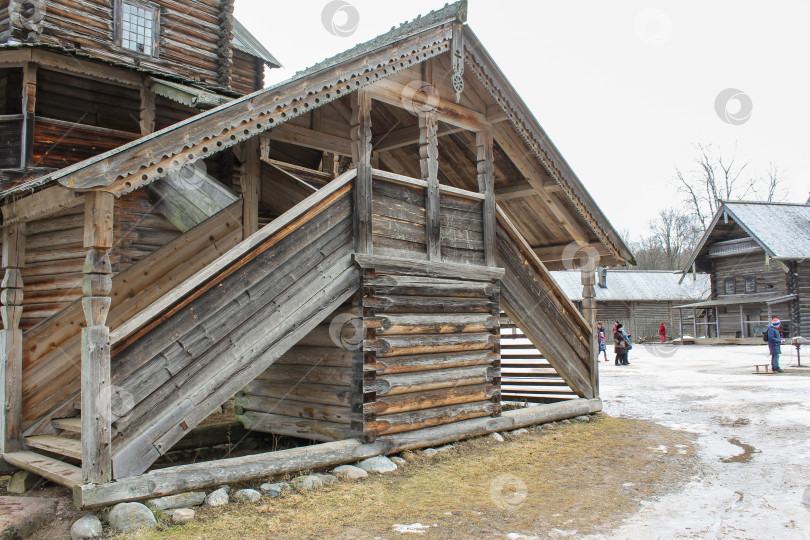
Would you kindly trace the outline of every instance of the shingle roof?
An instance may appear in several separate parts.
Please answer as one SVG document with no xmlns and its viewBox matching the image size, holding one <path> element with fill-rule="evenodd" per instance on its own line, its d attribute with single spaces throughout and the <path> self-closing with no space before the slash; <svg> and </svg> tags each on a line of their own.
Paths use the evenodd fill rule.
<svg viewBox="0 0 810 540">
<path fill-rule="evenodd" d="M 805 204 L 748 202 L 725 202 L 720 212 L 725 209 L 734 220 L 774 258 L 788 260 L 810 258 L 810 206 Z"/>
<path fill-rule="evenodd" d="M 244 25 L 234 18 L 233 21 L 233 43 L 234 47 L 252 56 L 259 58 L 271 67 L 281 67 L 281 65 L 271 53 L 248 31 Z"/>
<path fill-rule="evenodd" d="M 607 287 L 594 286 L 597 301 L 695 301 L 710 298 L 710 275 L 698 272 L 694 281 L 691 274 L 679 284 L 681 276 L 670 271 L 608 271 L 606 278 Z M 579 270 L 550 271 L 553 277 L 571 301 L 582 301 L 582 293 L 581 274 Z"/>
</svg>

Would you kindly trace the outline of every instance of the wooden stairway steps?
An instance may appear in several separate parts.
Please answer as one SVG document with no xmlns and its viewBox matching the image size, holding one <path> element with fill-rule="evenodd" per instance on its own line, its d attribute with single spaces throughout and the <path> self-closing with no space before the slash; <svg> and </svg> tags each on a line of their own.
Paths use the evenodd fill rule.
<svg viewBox="0 0 810 540">
<path fill-rule="evenodd" d="M 8 453 L 2 455 L 6 462 L 23 470 L 31 472 L 49 480 L 67 487 L 72 488 L 78 485 L 82 484 L 82 474 L 80 468 L 34 452 L 24 451 Z"/>
<path fill-rule="evenodd" d="M 80 440 L 51 435 L 42 435 L 24 438 L 27 446 L 40 450 L 70 458 L 82 460 L 82 446 Z"/>
<path fill-rule="evenodd" d="M 51 421 L 51 426 L 58 430 L 65 431 L 74 433 L 81 434 L 81 417 L 74 417 L 68 418 L 55 419 Z"/>
</svg>

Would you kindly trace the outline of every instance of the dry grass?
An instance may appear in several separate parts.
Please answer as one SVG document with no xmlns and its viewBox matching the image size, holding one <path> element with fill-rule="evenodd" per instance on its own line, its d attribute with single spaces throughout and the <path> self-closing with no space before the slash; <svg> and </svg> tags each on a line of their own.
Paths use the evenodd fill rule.
<svg viewBox="0 0 810 540">
<path fill-rule="evenodd" d="M 554 528 L 584 534 L 609 530 L 618 524 L 623 516 L 635 510 L 639 500 L 648 500 L 678 487 L 693 473 L 694 453 L 691 436 L 645 421 L 602 417 L 590 423 L 556 424 L 501 444 L 487 437 L 457 444 L 454 450 L 430 459 L 422 457 L 397 471 L 356 483 L 341 483 L 318 492 L 288 495 L 278 499 L 265 499 L 259 504 L 231 505 L 225 509 L 201 509 L 197 522 L 181 527 L 161 525 L 162 530 L 136 533 L 126 537 L 139 539 L 186 538 L 224 539 L 241 538 L 393 538 L 403 536 L 391 527 L 395 524 L 430 524 L 422 538 L 486 538 L 518 533 L 546 537 Z M 508 474 L 518 478 L 527 488 L 525 500 L 508 485 L 499 493 L 497 478 Z"/>
</svg>

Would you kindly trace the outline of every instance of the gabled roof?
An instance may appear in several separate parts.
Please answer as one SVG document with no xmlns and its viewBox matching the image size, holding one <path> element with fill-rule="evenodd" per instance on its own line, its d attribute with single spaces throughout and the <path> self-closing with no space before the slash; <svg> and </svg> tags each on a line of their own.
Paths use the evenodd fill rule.
<svg viewBox="0 0 810 540">
<path fill-rule="evenodd" d="M 257 38 L 251 34 L 241 22 L 234 18 L 233 21 L 233 44 L 235 48 L 262 60 L 267 65 L 274 68 L 283 67 L 275 58 L 261 43 Z"/>
<path fill-rule="evenodd" d="M 745 201 L 724 201 L 700 241 L 694 249 L 683 272 L 688 271 L 701 253 L 707 249 L 715 228 L 722 218 L 730 218 L 772 258 L 779 260 L 797 260 L 810 258 L 810 204 Z"/>
<path fill-rule="evenodd" d="M 463 38 L 468 72 L 474 74 L 500 108 L 506 119 L 497 126 L 510 131 L 528 150 L 522 159 L 534 160 L 560 190 L 560 199 L 566 206 L 565 212 L 581 219 L 610 256 L 605 264 L 634 263 L 633 256 L 515 90 L 465 23 L 467 2 L 461 1 L 401 25 L 380 36 L 317 64 L 286 81 L 248 95 L 82 162 L 0 193 L 0 200 L 24 195 L 55 182 L 72 189 L 104 189 L 120 195 L 133 191 L 189 164 L 217 153 L 362 88 L 450 51 L 456 32 Z"/>
<path fill-rule="evenodd" d="M 694 301 L 708 299 L 711 293 L 710 274 L 697 273 L 693 281 L 691 274 L 679 284 L 680 274 L 676 274 L 671 271 L 621 271 L 608 271 L 606 278 L 606 289 L 595 284 L 594 289 L 597 302 L 614 301 Z M 577 270 L 551 271 L 552 276 L 571 301 L 582 301 L 581 271 Z"/>
</svg>

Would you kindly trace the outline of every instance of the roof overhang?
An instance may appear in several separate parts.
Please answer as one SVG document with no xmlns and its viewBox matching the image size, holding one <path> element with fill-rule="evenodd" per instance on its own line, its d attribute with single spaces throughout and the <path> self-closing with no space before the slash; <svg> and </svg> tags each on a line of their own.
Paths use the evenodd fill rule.
<svg viewBox="0 0 810 540">
<path fill-rule="evenodd" d="M 674 306 L 676 309 L 695 308 L 702 308 L 732 305 L 759 304 L 773 305 L 790 301 L 796 298 L 795 294 L 789 295 L 756 295 L 717 299 L 694 303 Z"/>
</svg>

